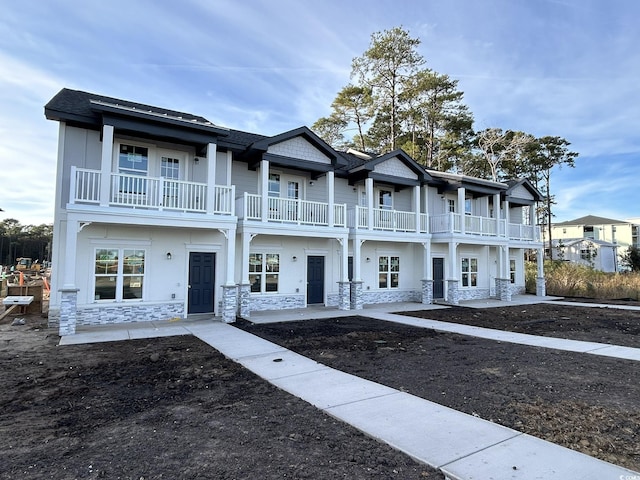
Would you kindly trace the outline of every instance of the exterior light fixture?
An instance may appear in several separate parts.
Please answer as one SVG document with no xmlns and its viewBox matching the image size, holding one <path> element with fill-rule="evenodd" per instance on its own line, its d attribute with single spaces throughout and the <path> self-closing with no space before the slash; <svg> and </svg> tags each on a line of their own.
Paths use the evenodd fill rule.
<svg viewBox="0 0 640 480">
<path fill-rule="evenodd" d="M 172 259 L 172 255 L 171 252 L 167 252 L 166 255 L 167 260 L 171 260 Z"/>
</svg>

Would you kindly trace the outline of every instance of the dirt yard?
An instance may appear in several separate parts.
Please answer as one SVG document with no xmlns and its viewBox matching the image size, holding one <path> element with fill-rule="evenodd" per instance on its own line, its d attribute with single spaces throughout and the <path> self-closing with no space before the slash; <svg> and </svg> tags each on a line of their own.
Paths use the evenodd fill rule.
<svg viewBox="0 0 640 480">
<path fill-rule="evenodd" d="M 443 479 L 442 475 L 371 439 L 254 376 L 192 336 L 58 347 L 56 331 L 44 327 L 43 319 L 29 317 L 25 325 L 0 324 L 0 479 L 155 479 L 356 478 Z M 640 472 L 640 365 L 636 362 L 522 346 L 444 333 L 357 317 L 328 320 L 262 325 L 238 321 L 237 325 L 323 363 L 575 449 Z M 603 331 L 613 332 L 617 321 L 630 345 L 638 340 L 639 316 L 605 309 L 560 311 L 553 305 L 526 306 L 484 310 L 451 309 L 426 311 L 424 316 L 451 321 L 489 321 L 500 318 L 504 325 L 529 322 L 527 333 L 541 334 L 553 323 L 555 334 L 604 342 Z M 564 317 L 580 319 L 571 324 Z"/>
<path fill-rule="evenodd" d="M 178 479 L 367 479 L 443 479 L 442 475 L 319 411 L 310 405 L 281 391 L 230 361 L 206 344 L 190 336 L 59 347 L 56 332 L 45 328 L 41 319 L 28 318 L 25 326 L 0 325 L 0 479 L 129 479 L 133 480 Z"/>
<path fill-rule="evenodd" d="M 372 320 L 364 317 L 350 317 L 341 319 L 260 325 L 241 324 L 243 328 L 327 365 L 582 452 L 640 472 L 640 366 L 638 362 L 505 343 Z M 640 347 L 640 313 L 608 309 L 538 304 L 505 308 L 478 309 L 460 308 L 414 312 L 412 316 L 518 331 L 534 334 L 612 343 Z"/>
</svg>

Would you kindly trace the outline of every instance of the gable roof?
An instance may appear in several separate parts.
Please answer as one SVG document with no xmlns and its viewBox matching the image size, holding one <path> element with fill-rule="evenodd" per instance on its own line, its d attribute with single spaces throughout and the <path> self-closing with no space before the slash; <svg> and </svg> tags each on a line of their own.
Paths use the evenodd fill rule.
<svg viewBox="0 0 640 480">
<path fill-rule="evenodd" d="M 439 189 L 440 194 L 445 191 L 455 190 L 463 186 L 470 194 L 484 195 L 502 193 L 508 189 L 508 185 L 504 183 L 458 174 L 427 169 L 427 172 L 436 180 L 441 182 Z"/>
<path fill-rule="evenodd" d="M 563 222 L 559 222 L 554 224 L 556 227 L 561 225 L 566 226 L 596 225 L 619 224 L 625 224 L 629 223 L 629 222 L 591 215 L 587 215 L 576 219 Z"/>
<path fill-rule="evenodd" d="M 372 178 L 379 181 L 386 181 L 393 184 L 400 185 L 420 185 L 432 179 L 425 169 L 420 165 L 402 149 L 398 149 L 376 157 L 371 157 L 362 154 L 358 155 L 352 152 L 348 152 L 351 159 L 348 174 L 350 179 L 354 181 L 366 178 Z M 396 159 L 415 174 L 415 178 L 410 178 L 398 176 L 387 173 L 375 172 L 377 167 L 392 159 Z"/>
<path fill-rule="evenodd" d="M 515 205 L 532 205 L 538 201 L 542 201 L 544 197 L 536 187 L 526 178 L 517 179 L 509 180 L 504 182 L 509 186 L 504 195 L 506 200 Z M 530 197 L 524 197 L 519 193 L 523 189 L 530 194 Z"/>
</svg>

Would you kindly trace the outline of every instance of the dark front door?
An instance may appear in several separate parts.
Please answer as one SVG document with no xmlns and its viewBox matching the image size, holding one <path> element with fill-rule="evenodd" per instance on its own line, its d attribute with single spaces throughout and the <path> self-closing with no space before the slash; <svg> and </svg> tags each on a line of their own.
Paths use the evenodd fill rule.
<svg viewBox="0 0 640 480">
<path fill-rule="evenodd" d="M 444 298 L 444 258 L 433 258 L 432 262 L 433 264 L 433 299 L 440 299 Z"/>
<path fill-rule="evenodd" d="M 316 304 L 324 302 L 324 256 L 307 256 L 307 304 Z"/>
<path fill-rule="evenodd" d="M 215 254 L 216 253 L 198 252 L 191 252 L 189 258 L 189 278 L 188 301 L 188 313 L 210 313 L 214 311 Z"/>
</svg>

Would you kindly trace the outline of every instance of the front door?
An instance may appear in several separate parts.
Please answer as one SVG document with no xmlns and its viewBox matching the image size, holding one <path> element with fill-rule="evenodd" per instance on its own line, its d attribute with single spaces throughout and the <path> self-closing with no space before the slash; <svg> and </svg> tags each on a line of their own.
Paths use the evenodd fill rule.
<svg viewBox="0 0 640 480">
<path fill-rule="evenodd" d="M 188 301 L 188 314 L 203 313 L 213 313 L 214 309 L 215 258 L 215 253 L 201 252 L 191 252 L 189 258 L 189 278 Z"/>
<path fill-rule="evenodd" d="M 444 298 L 444 258 L 432 258 L 433 272 L 433 299 L 440 299 Z"/>
<path fill-rule="evenodd" d="M 307 256 L 307 304 L 317 304 L 324 303 L 324 256 Z"/>
</svg>

